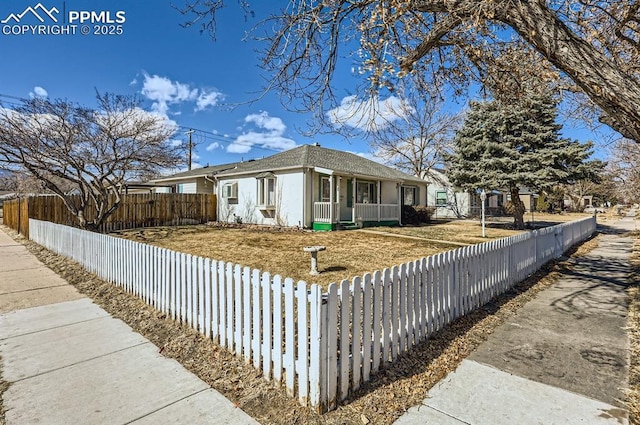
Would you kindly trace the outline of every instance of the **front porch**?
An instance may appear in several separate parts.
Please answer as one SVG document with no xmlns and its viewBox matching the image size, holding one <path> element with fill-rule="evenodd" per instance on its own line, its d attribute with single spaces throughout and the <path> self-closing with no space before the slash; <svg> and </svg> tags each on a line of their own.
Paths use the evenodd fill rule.
<svg viewBox="0 0 640 425">
<path fill-rule="evenodd" d="M 385 225 L 398 225 L 400 222 L 400 206 L 397 204 L 387 204 L 355 203 L 353 207 L 349 207 L 341 206 L 339 202 L 334 202 L 331 209 L 332 202 L 315 202 L 313 212 L 313 230 L 337 230 L 341 225 L 347 227 L 352 226 L 363 227 Z"/>
</svg>

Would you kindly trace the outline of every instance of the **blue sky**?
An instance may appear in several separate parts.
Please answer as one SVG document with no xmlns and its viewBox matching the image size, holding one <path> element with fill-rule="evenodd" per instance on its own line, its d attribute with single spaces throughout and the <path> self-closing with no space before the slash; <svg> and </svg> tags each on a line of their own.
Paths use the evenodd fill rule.
<svg viewBox="0 0 640 425">
<path fill-rule="evenodd" d="M 263 86 L 265 74 L 261 69 L 255 51 L 263 46 L 252 40 L 244 41 L 246 33 L 262 19 L 286 4 L 286 0 L 252 1 L 255 17 L 246 17 L 236 1 L 231 0 L 218 17 L 217 39 L 214 43 L 208 34 L 201 34 L 198 27 L 185 29 L 179 25 L 187 19 L 171 6 L 171 2 L 155 0 L 40 0 L 5 0 L 0 3 L 0 21 L 7 20 L 0 34 L 0 100 L 6 103 L 12 99 L 3 96 L 27 97 L 35 95 L 66 99 L 90 106 L 95 103 L 95 91 L 140 95 L 145 109 L 162 112 L 182 127 L 175 139 L 187 140 L 185 133 L 190 127 L 204 131 L 194 133 L 194 141 L 198 143 L 196 161 L 200 165 L 221 163 L 262 157 L 298 145 L 317 141 L 324 146 L 369 155 L 367 142 L 356 139 L 345 141 L 342 137 L 322 134 L 310 139 L 299 133 L 297 129 L 305 129 L 311 116 L 285 111 L 275 93 L 270 93 L 254 102 Z M 95 30 L 121 30 L 105 25 L 79 22 L 80 12 L 108 12 L 110 21 L 125 20 L 120 24 L 122 34 L 102 35 L 91 34 Z M 76 25 L 75 34 L 47 35 L 30 33 L 31 29 L 23 29 L 23 25 L 57 25 L 43 11 L 49 11 L 59 24 Z M 342 74 L 337 82 L 343 93 L 338 95 L 348 97 L 356 87 L 355 78 L 347 73 Z M 585 140 L 593 137 L 587 130 L 576 130 L 567 135 Z M 30 11 L 19 17 L 29 7 L 33 7 L 45 22 L 41 23 Z M 80 34 L 87 23 L 90 35 Z M 181 5 L 183 0 L 174 0 L 175 5 Z"/>
</svg>

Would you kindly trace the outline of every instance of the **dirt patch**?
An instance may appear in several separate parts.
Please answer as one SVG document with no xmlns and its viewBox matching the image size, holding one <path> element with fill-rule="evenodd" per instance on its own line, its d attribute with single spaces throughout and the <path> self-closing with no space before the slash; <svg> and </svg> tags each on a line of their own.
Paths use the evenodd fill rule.
<svg viewBox="0 0 640 425">
<path fill-rule="evenodd" d="M 334 411 L 320 416 L 287 397 L 283 389 L 263 380 L 259 372 L 190 329 L 170 320 L 135 297 L 85 271 L 77 263 L 50 252 L 34 243 L 20 239 L 38 258 L 115 317 L 119 318 L 157 345 L 165 356 L 174 358 L 257 420 L 264 424 L 391 424 L 409 408 L 421 402 L 430 388 L 450 372 L 497 328 L 538 293 L 553 284 L 557 269 L 564 264 L 549 264 L 544 269 L 485 306 L 460 319 L 401 357 L 392 365 L 385 368 Z M 592 240 L 582 245 L 573 255 L 585 253 L 598 244 Z"/>
<path fill-rule="evenodd" d="M 627 406 L 629 413 L 629 419 L 630 423 L 636 425 L 640 424 L 640 232 L 635 232 L 631 235 L 635 238 L 631 261 L 632 269 L 632 273 L 630 277 L 633 286 L 628 289 L 629 301 L 628 324 L 628 328 L 630 343 L 629 385 L 627 393 Z"/>
<path fill-rule="evenodd" d="M 456 247 L 422 240 L 410 240 L 364 233 L 355 231 L 321 232 L 299 231 L 285 231 L 266 228 L 233 228 L 201 225 L 203 226 L 152 228 L 118 232 L 115 235 L 177 251 L 223 261 L 230 262 L 258 269 L 262 271 L 326 286 L 332 283 L 403 263 L 455 248 Z M 310 276 L 310 254 L 303 251 L 302 247 L 315 245 L 326 246 L 326 250 L 318 253 L 319 276 Z"/>
</svg>

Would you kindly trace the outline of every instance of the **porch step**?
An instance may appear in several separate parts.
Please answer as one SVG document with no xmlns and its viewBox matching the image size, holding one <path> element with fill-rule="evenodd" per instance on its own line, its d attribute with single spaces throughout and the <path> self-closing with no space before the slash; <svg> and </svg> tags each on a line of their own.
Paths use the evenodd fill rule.
<svg viewBox="0 0 640 425">
<path fill-rule="evenodd" d="M 358 229 L 358 227 L 355 223 L 351 222 L 342 222 L 338 223 L 338 230 L 353 230 Z"/>
</svg>

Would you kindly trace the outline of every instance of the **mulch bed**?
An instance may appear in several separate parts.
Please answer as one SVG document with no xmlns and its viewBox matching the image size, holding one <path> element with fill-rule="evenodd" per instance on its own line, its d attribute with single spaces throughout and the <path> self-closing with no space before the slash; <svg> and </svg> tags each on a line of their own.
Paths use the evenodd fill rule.
<svg viewBox="0 0 640 425">
<path fill-rule="evenodd" d="M 558 271 L 569 266 L 567 262 L 550 263 L 537 273 L 485 306 L 453 323 L 399 358 L 395 363 L 384 368 L 359 390 L 334 411 L 321 415 L 301 406 L 294 400 L 286 396 L 284 389 L 262 379 L 260 372 L 189 328 L 173 321 L 135 297 L 85 271 L 75 262 L 55 254 L 5 228 L 7 232 L 22 243 L 45 264 L 115 317 L 120 319 L 154 343 L 163 355 L 175 359 L 260 422 L 266 424 L 391 424 L 409 408 L 422 402 L 428 390 L 450 372 L 497 328 L 540 292 L 554 284 Z M 582 255 L 597 246 L 597 237 L 573 250 L 572 255 Z M 0 413 L 2 409 L 1 393 L 7 386 L 0 381 Z M 0 425 L 5 424 L 0 414 Z"/>
</svg>

